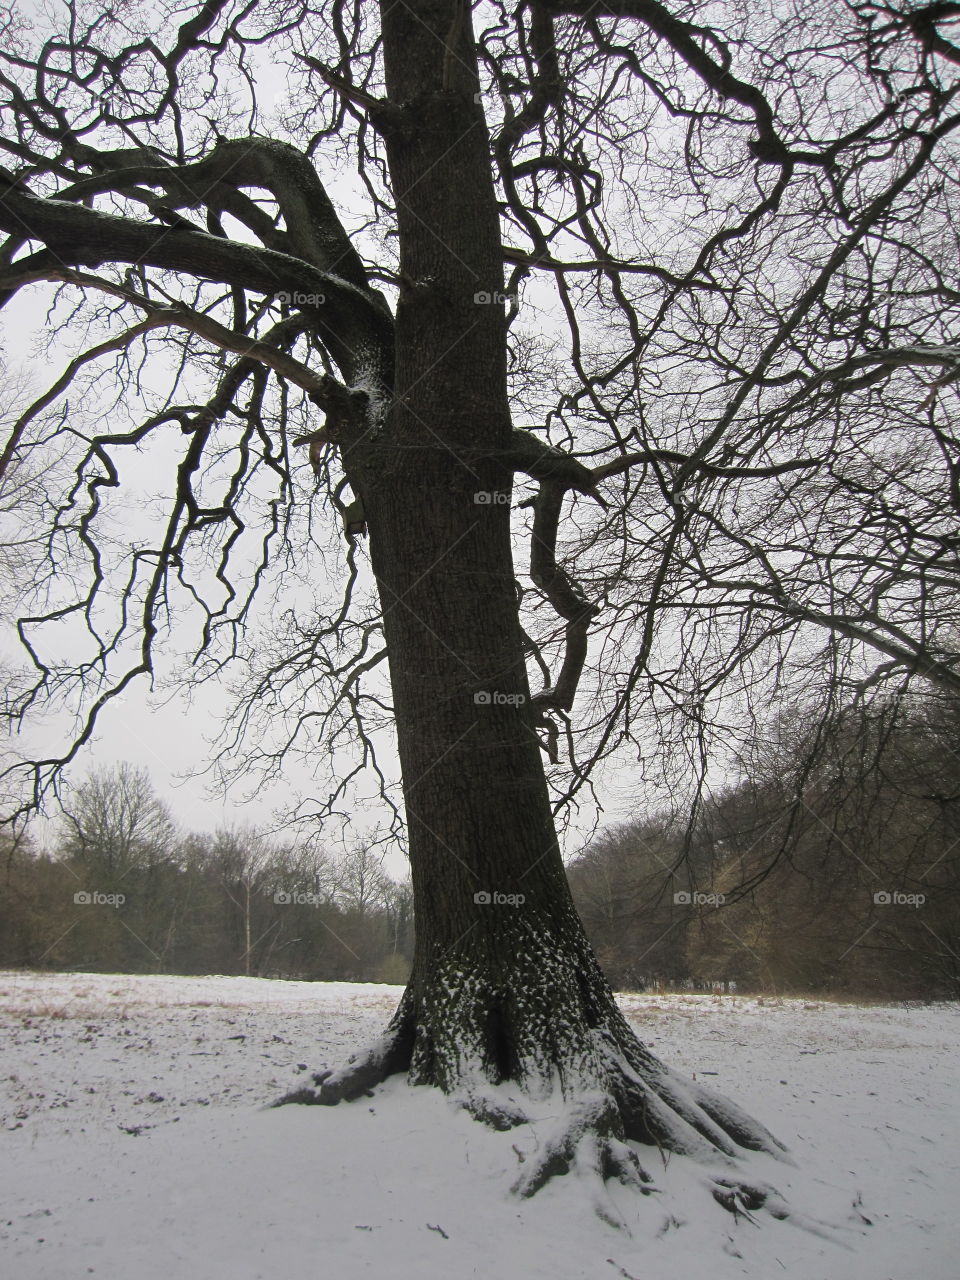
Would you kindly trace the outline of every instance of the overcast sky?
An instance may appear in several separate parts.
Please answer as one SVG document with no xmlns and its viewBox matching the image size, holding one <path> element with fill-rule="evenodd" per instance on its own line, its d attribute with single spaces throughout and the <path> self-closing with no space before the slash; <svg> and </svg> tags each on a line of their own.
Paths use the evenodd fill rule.
<svg viewBox="0 0 960 1280">
<path fill-rule="evenodd" d="M 224 793 L 203 772 L 212 760 L 215 739 L 229 701 L 223 688 L 212 684 L 193 694 L 192 701 L 168 689 L 151 695 L 146 677 L 140 677 L 120 703 L 104 708 L 94 740 L 67 773 L 68 780 L 79 781 L 90 769 L 128 762 L 148 769 L 156 788 L 185 830 L 210 831 L 225 824 L 276 827 L 279 813 L 288 813 L 301 798 L 319 794 L 310 771 L 302 762 L 290 761 L 279 784 L 261 788 L 252 778 Z M 72 354 L 65 348 L 59 366 L 39 349 L 48 330 L 47 307 L 53 291 L 49 285 L 25 288 L 0 314 L 0 350 L 15 387 L 22 373 L 27 385 L 20 390 L 20 401 L 25 404 L 55 381 Z M 66 717 L 43 724 L 27 722 L 15 748 L 25 756 L 62 753 L 65 745 Z M 156 457 L 145 456 L 133 462 L 132 480 L 148 494 L 162 488 Z M 635 798 L 626 778 L 619 787 L 608 788 L 604 800 L 610 821 L 627 815 Z M 386 808 L 370 802 L 356 812 L 357 835 L 388 819 Z M 23 661 L 10 618 L 4 618 L 2 657 L 16 664 Z M 595 819 L 591 808 L 566 840 L 567 854 L 575 852 Z M 392 738 L 384 747 L 383 759 L 388 769 L 397 770 Z M 405 871 L 405 860 L 398 854 L 387 862 L 396 875 Z M 131 540 L 146 530 L 135 528 L 134 519 L 125 531 Z M 37 823 L 38 834 L 51 831 L 50 821 Z M 335 849 L 337 836 L 331 831 L 328 839 Z M 365 543 L 359 557 L 366 561 Z"/>
<path fill-rule="evenodd" d="M 142 676 L 120 704 L 105 708 L 93 743 L 84 751 L 67 776 L 76 782 L 93 767 L 107 767 L 125 761 L 147 768 L 158 791 L 185 829 L 207 831 L 224 824 L 275 825 L 278 812 L 288 812 L 301 797 L 316 793 L 309 769 L 291 761 L 280 784 L 265 788 L 250 783 L 233 787 L 225 796 L 217 789 L 212 794 L 201 773 L 212 757 L 211 742 L 220 726 L 227 701 L 223 690 L 208 685 L 189 705 L 183 696 L 150 697 L 147 680 Z M 54 361 L 40 348 L 47 332 L 47 307 L 54 291 L 51 285 L 25 287 L 0 313 L 0 352 L 15 385 L 21 372 L 28 380 L 26 403 L 53 383 L 79 348 L 80 337 Z M 44 728 L 27 724 L 16 747 L 27 757 L 39 752 L 62 753 L 64 721 Z M 627 816 L 636 801 L 633 770 L 626 771 L 604 790 L 608 822 Z M 282 77 L 272 66 L 257 79 L 261 107 L 267 110 L 284 94 Z M 154 455 L 131 463 L 146 498 L 162 488 Z M 337 203 L 355 206 L 346 214 L 360 219 L 363 200 L 342 178 L 332 186 Z M 594 811 L 587 804 L 574 832 L 566 838 L 566 853 L 574 853 L 594 822 Z M 14 658 L 15 634 L 7 617 L 0 635 L 0 658 L 22 662 L 24 655 Z M 386 810 L 370 805 L 357 815 L 358 831 L 387 820 Z M 391 740 L 384 752 L 385 766 L 396 771 L 396 757 Z M 391 859 L 391 870 L 403 872 L 403 858 Z M 139 532 L 133 521 L 126 532 L 132 541 Z M 365 544 L 358 558 L 366 562 Z"/>
</svg>

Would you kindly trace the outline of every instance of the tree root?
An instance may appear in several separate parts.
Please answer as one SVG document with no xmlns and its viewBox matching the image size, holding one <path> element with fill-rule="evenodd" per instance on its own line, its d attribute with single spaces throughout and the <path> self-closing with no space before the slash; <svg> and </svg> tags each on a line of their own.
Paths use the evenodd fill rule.
<svg viewBox="0 0 960 1280">
<path fill-rule="evenodd" d="M 535 1160 L 522 1172 L 513 1185 L 513 1192 L 526 1199 L 537 1193 L 551 1178 L 564 1175 L 572 1170 L 593 1175 L 604 1182 L 613 1179 L 643 1194 L 651 1194 L 652 1178 L 642 1167 L 637 1156 L 622 1138 L 622 1128 L 615 1102 L 611 1096 L 582 1099 L 571 1105 L 544 1140 Z"/>
<path fill-rule="evenodd" d="M 494 1096 L 492 1092 L 480 1091 L 472 1087 L 454 1100 L 475 1119 L 498 1131 L 506 1131 L 529 1122 L 530 1116 L 515 1101 Z"/>
<path fill-rule="evenodd" d="M 776 1218 L 789 1216 L 784 1202 L 773 1189 L 737 1181 L 735 1158 L 746 1151 L 762 1152 L 782 1160 L 786 1149 L 766 1128 L 729 1100 L 663 1065 L 639 1040 L 612 1001 L 599 1026 L 568 1018 L 555 1006 L 553 1022 L 543 1023 L 542 1006 L 531 1006 L 523 1021 L 490 999 L 482 986 L 461 981 L 456 989 L 460 1006 L 438 1018 L 413 1001 L 409 988 L 383 1037 L 338 1070 L 315 1074 L 312 1087 L 300 1087 L 275 1103 L 330 1105 L 364 1096 L 393 1074 L 406 1072 L 412 1084 L 435 1084 L 474 1118 L 501 1132 L 528 1124 L 539 1139 L 538 1151 L 521 1157 L 524 1166 L 513 1184 L 514 1193 L 526 1199 L 554 1178 L 572 1172 L 585 1173 L 601 1184 L 614 1180 L 646 1196 L 655 1188 L 630 1143 L 637 1142 L 721 1168 L 708 1185 L 714 1198 L 738 1219 L 764 1208 Z M 611 1207 L 596 1201 L 597 1213 L 612 1222 Z M 564 1029 L 562 1041 L 554 1028 Z"/>
<path fill-rule="evenodd" d="M 382 1037 L 365 1050 L 351 1056 L 345 1066 L 337 1070 L 326 1070 L 312 1075 L 314 1087 L 304 1086 L 285 1095 L 271 1105 L 277 1107 L 289 1104 L 322 1105 L 336 1105 L 342 1101 L 350 1101 L 365 1095 L 369 1096 L 374 1087 L 392 1075 L 407 1070 L 410 1064 L 413 1038 L 413 1030 L 409 1012 L 409 1000 L 406 993 Z"/>
<path fill-rule="evenodd" d="M 772 1133 L 731 1101 L 693 1081 L 688 1081 L 659 1061 L 630 1033 L 628 1039 L 605 1031 L 597 1034 L 599 1052 L 603 1063 L 602 1077 L 609 1081 L 621 1115 L 625 1137 L 675 1153 L 688 1155 L 704 1160 L 720 1154 L 733 1159 L 741 1149 L 763 1152 L 783 1160 L 787 1149 Z"/>
<path fill-rule="evenodd" d="M 729 1179 L 717 1178 L 712 1181 L 710 1187 L 713 1198 L 738 1220 L 742 1217 L 752 1222 L 757 1222 L 752 1213 L 764 1207 L 776 1220 L 784 1220 L 789 1217 L 789 1208 L 773 1187 L 746 1183 Z"/>
</svg>

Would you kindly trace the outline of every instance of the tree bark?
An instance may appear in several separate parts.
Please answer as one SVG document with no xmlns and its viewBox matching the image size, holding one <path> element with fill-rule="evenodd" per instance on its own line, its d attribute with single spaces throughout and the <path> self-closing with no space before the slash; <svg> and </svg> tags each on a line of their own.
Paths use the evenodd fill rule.
<svg viewBox="0 0 960 1280">
<path fill-rule="evenodd" d="M 397 308 L 395 396 L 385 421 L 342 450 L 348 477 L 363 499 L 386 636 L 409 834 L 417 932 L 413 976 L 384 1040 L 341 1072 L 327 1073 L 288 1100 L 329 1103 L 357 1096 L 392 1072 L 406 1070 L 412 1083 L 437 1085 L 484 1120 L 503 1128 L 526 1119 L 526 1104 L 560 1087 L 570 1110 L 517 1189 L 527 1194 L 586 1155 L 597 1169 L 643 1186 L 647 1180 L 623 1139 L 634 1138 L 687 1153 L 734 1153 L 737 1144 L 773 1151 L 779 1146 L 766 1131 L 727 1103 L 680 1080 L 640 1045 L 622 1016 L 592 953 L 572 902 L 556 836 L 527 680 L 510 539 L 510 418 L 507 393 L 505 312 L 496 298 L 503 288 L 499 219 L 474 57 L 469 7 L 443 0 L 381 6 L 388 95 L 407 123 L 386 136 L 399 217 L 403 291 Z"/>
</svg>

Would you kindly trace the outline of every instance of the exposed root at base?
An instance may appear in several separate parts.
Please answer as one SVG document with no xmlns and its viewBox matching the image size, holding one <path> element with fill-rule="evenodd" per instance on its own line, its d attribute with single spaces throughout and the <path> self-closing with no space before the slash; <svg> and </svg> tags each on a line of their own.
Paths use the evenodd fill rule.
<svg viewBox="0 0 960 1280">
<path fill-rule="evenodd" d="M 595 1053 L 564 1081 L 553 1078 L 560 1091 L 531 1091 L 507 1081 L 484 1082 L 481 1072 L 466 1073 L 447 1094 L 451 1102 L 491 1128 L 504 1131 L 527 1125 L 536 1138 L 535 1151 L 513 1145 L 521 1167 L 510 1188 L 520 1198 L 532 1197 L 554 1178 L 572 1174 L 591 1198 L 595 1214 L 610 1226 L 630 1231 L 614 1199 L 603 1188 L 613 1181 L 644 1197 L 660 1192 L 631 1143 L 638 1141 L 658 1147 L 662 1159 L 671 1153 L 691 1156 L 713 1169 L 702 1180 L 706 1190 L 736 1221 L 760 1227 L 764 1213 L 777 1222 L 787 1222 L 843 1248 L 869 1228 L 869 1220 L 855 1203 L 852 1222 L 823 1222 L 793 1208 L 772 1185 L 740 1176 L 736 1156 L 754 1149 L 783 1160 L 785 1149 L 766 1129 L 724 1097 L 678 1075 L 651 1056 L 639 1041 L 613 1048 L 608 1033 L 595 1033 Z M 341 1070 L 317 1073 L 312 1087 L 301 1087 L 272 1104 L 332 1105 L 365 1096 L 394 1073 L 412 1072 L 409 1027 L 395 1019 L 385 1035 L 367 1050 L 353 1056 Z M 666 1226 L 682 1225 L 671 1215 Z"/>
<path fill-rule="evenodd" d="M 512 1191 L 525 1198 L 535 1195 L 552 1177 L 564 1175 L 573 1170 L 594 1175 L 604 1182 L 613 1179 L 645 1195 L 652 1192 L 652 1178 L 642 1167 L 637 1156 L 622 1138 L 622 1127 L 613 1097 L 580 1100 L 570 1107 L 562 1119 L 545 1139 L 536 1157 L 514 1182 Z"/>
<path fill-rule="evenodd" d="M 713 1179 L 710 1189 L 714 1199 L 738 1220 L 742 1217 L 752 1222 L 757 1221 L 752 1215 L 754 1211 L 764 1208 L 777 1220 L 783 1220 L 789 1217 L 789 1209 L 779 1194 L 772 1188 L 721 1178 Z"/>
<path fill-rule="evenodd" d="M 391 1075 L 405 1072 L 411 1084 L 436 1085 L 455 1103 L 488 1126 L 501 1132 L 530 1123 L 540 1142 L 536 1154 L 528 1155 L 512 1189 L 519 1197 L 531 1197 L 551 1179 L 574 1171 L 587 1174 L 601 1184 L 614 1180 L 646 1196 L 654 1188 L 630 1143 L 638 1142 L 667 1153 L 691 1156 L 730 1175 L 710 1183 L 713 1197 L 736 1217 L 747 1217 L 762 1206 L 779 1218 L 787 1215 L 783 1203 L 770 1188 L 750 1187 L 736 1180 L 736 1156 L 749 1149 L 783 1159 L 785 1148 L 769 1131 L 732 1102 L 667 1068 L 642 1045 L 609 996 L 600 1024 L 585 1017 L 575 994 L 568 1010 L 554 1008 L 546 1019 L 542 1002 L 505 1007 L 502 996 L 461 978 L 444 989 L 458 1001 L 457 1010 L 443 1009 L 443 1017 L 407 992 L 382 1038 L 338 1070 L 315 1074 L 312 1087 L 300 1087 L 273 1104 L 332 1105 L 367 1095 Z M 609 1209 L 597 1202 L 597 1213 L 613 1222 Z M 549 1122 L 543 1119 L 545 1102 L 553 1114 Z"/>
<path fill-rule="evenodd" d="M 407 1070 L 410 1066 L 413 1031 L 409 1010 L 409 999 L 406 994 L 382 1037 L 365 1050 L 351 1056 L 345 1066 L 338 1070 L 328 1070 L 312 1075 L 313 1087 L 304 1086 L 285 1095 L 272 1104 L 275 1108 L 286 1104 L 331 1105 L 369 1095 L 372 1089 L 390 1076 Z"/>
</svg>

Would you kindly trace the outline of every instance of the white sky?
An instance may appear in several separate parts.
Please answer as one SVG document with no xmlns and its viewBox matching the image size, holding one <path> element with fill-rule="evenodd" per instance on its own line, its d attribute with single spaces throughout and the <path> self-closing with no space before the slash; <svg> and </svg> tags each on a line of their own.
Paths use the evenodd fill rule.
<svg viewBox="0 0 960 1280">
<path fill-rule="evenodd" d="M 212 747 L 227 701 L 224 692 L 208 685 L 189 706 L 182 696 L 167 695 L 167 700 L 149 697 L 146 680 L 142 676 L 120 704 L 105 708 L 94 740 L 67 774 L 68 780 L 78 781 L 91 769 L 125 761 L 147 768 L 159 795 L 169 804 L 179 823 L 187 830 L 208 831 L 224 824 L 274 825 L 278 812 L 289 812 L 303 795 L 317 794 L 307 767 L 291 762 L 280 785 L 256 789 L 251 799 L 243 786 L 235 786 L 225 795 L 211 789 L 198 774 L 211 759 Z M 56 380 L 75 348 L 56 367 L 40 349 L 46 329 L 46 299 L 52 298 L 52 287 L 41 286 L 24 289 L 0 314 L 0 349 L 10 374 L 26 373 L 34 396 Z M 634 809 L 637 796 L 628 771 L 615 776 L 611 787 L 606 788 L 607 821 L 622 819 Z M 18 747 L 26 756 L 39 752 L 62 753 L 64 739 L 32 723 L 19 738 Z M 258 95 L 265 114 L 281 100 L 284 90 L 282 74 L 274 66 L 260 68 Z M 595 814 L 584 793 L 585 808 L 580 821 L 566 841 L 566 853 L 575 852 L 592 826 Z M 358 205 L 345 216 L 361 216 L 362 198 L 352 201 L 349 182 L 334 180 L 332 190 L 337 201 Z M 372 806 L 357 815 L 360 828 L 387 822 L 387 810 Z M 0 658 L 11 653 L 10 619 L 3 619 Z M 383 766 L 396 770 L 396 755 L 391 742 L 384 754 Z M 402 874 L 405 862 L 399 854 L 388 862 L 395 874 Z M 159 488 L 148 456 L 145 475 Z M 526 572 L 522 560 L 516 565 L 521 576 Z M 49 830 L 48 824 L 40 822 L 38 831 Z M 365 545 L 359 559 L 367 559 Z"/>
<path fill-rule="evenodd" d="M 282 782 L 265 788 L 250 782 L 233 786 L 225 793 L 202 775 L 214 752 L 213 744 L 229 701 L 224 688 L 210 683 L 188 700 L 184 694 L 161 688 L 151 695 L 146 677 L 139 677 L 121 701 L 102 710 L 95 737 L 66 774 L 67 781 L 80 781 L 90 769 L 126 762 L 147 768 L 157 791 L 186 831 L 211 831 L 222 825 L 276 826 L 279 814 L 288 813 L 304 796 L 319 795 L 307 766 L 294 760 L 288 764 Z M 55 381 L 70 358 L 66 349 L 60 365 L 53 365 L 41 348 L 47 329 L 47 302 L 53 291 L 47 287 L 26 288 L 0 314 L 0 351 L 15 385 L 22 374 L 27 384 L 20 397 L 25 404 Z M 16 753 L 60 755 L 64 749 L 66 721 L 48 717 L 46 722 L 28 721 L 15 743 Z M 159 491 L 163 483 L 157 457 L 147 454 L 138 459 L 130 452 L 131 476 L 145 494 Z M 630 786 L 608 790 L 608 821 L 627 816 L 633 806 Z M 388 812 L 383 804 L 369 803 L 357 812 L 356 835 L 388 821 Z M 23 660 L 9 616 L 3 620 L 1 656 L 18 664 Z M 566 841 L 568 855 L 576 851 L 592 825 L 593 811 L 590 807 Z M 383 750 L 382 763 L 389 771 L 398 769 L 392 738 Z M 35 832 L 42 839 L 51 832 L 56 812 L 54 807 L 49 818 L 35 823 Z M 395 875 L 403 875 L 406 860 L 398 854 L 389 856 L 387 865 Z M 325 838 L 335 849 L 339 834 L 331 830 Z M 146 520 L 143 529 L 126 528 L 131 539 L 146 531 Z M 367 558 L 364 543 L 359 558 Z"/>
</svg>

